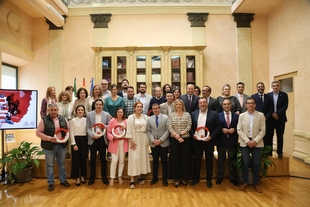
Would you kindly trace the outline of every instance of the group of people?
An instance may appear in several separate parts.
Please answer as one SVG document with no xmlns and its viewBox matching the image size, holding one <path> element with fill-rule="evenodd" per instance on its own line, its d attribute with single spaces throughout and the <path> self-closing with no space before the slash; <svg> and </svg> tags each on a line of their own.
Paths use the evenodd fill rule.
<svg viewBox="0 0 310 207">
<path fill-rule="evenodd" d="M 258 93 L 248 96 L 244 92 L 244 83 L 239 82 L 236 86 L 238 92 L 235 96 L 230 95 L 230 85 L 225 84 L 222 89 L 222 95 L 216 98 L 211 98 L 211 87 L 206 85 L 201 89 L 191 84 L 187 85 L 186 93 L 182 95 L 179 89 L 173 91 L 170 85 L 166 84 L 162 87 L 156 87 L 154 97 L 146 93 L 146 84 L 139 84 L 139 93 L 135 94 L 127 79 L 122 80 L 122 89 L 118 92 L 117 85 L 112 84 L 109 92 L 107 80 L 103 79 L 100 84 L 94 86 L 89 97 L 86 88 L 77 89 L 76 99 L 72 102 L 72 95 L 73 87 L 68 86 L 65 91 L 60 93 L 57 102 L 55 87 L 48 87 L 46 97 L 42 101 L 41 114 L 42 118 L 37 129 L 37 135 L 41 140 L 41 145 L 44 150 L 46 158 L 46 169 L 48 180 L 48 191 L 54 190 L 54 163 L 55 157 L 59 168 L 59 178 L 62 186 L 71 186 L 66 180 L 66 175 L 64 161 L 66 153 L 72 154 L 72 163 L 71 178 L 76 179 L 76 186 L 85 183 L 87 158 L 90 150 L 90 170 L 89 185 L 94 184 L 96 173 L 96 159 L 99 151 L 101 166 L 102 182 L 113 187 L 116 179 L 116 169 L 118 168 L 118 177 L 119 184 L 123 184 L 122 178 L 126 153 L 128 152 L 128 174 L 130 178 L 130 188 L 135 189 L 135 183 L 144 184 L 143 175 L 151 172 L 149 153 L 150 146 L 153 158 L 153 178 L 149 184 L 153 185 L 158 182 L 159 157 L 162 165 L 162 180 L 164 186 L 168 186 L 168 177 L 175 180 L 174 186 L 178 188 L 180 184 L 187 186 L 187 181 L 192 178 L 190 185 L 196 185 L 200 180 L 201 160 L 205 152 L 207 178 L 207 188 L 212 188 L 214 146 L 217 146 L 218 156 L 218 173 L 216 184 L 221 184 L 224 176 L 224 164 L 226 157 L 226 152 L 236 149 L 239 140 L 244 164 L 243 177 L 243 183 L 239 183 L 234 170 L 229 170 L 230 181 L 242 191 L 248 186 L 248 173 L 250 152 L 253 158 L 252 165 L 254 173 L 254 187 L 258 192 L 262 192 L 259 182 L 260 160 L 261 149 L 264 145 L 272 145 L 273 132 L 276 128 L 277 138 L 277 151 L 279 159 L 283 157 L 283 137 L 286 119 L 285 112 L 288 106 L 288 98 L 285 92 L 280 91 L 280 81 L 272 81 L 272 92 L 264 95 L 264 84 L 260 82 L 257 86 Z M 64 128 L 70 132 L 69 147 L 68 142 L 58 143 L 56 137 L 61 138 L 67 135 L 63 132 L 55 133 L 58 128 Z M 111 153 L 110 180 L 106 177 L 106 148 Z"/>
</svg>

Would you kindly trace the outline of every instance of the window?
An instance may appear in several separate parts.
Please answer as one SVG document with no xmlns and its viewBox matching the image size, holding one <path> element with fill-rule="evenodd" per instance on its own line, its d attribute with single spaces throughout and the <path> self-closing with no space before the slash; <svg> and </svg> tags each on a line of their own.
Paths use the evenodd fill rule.
<svg viewBox="0 0 310 207">
<path fill-rule="evenodd" d="M 1 88 L 4 89 L 17 89 L 17 74 L 18 68 L 15 66 L 4 63 L 2 63 L 2 81 Z"/>
<path fill-rule="evenodd" d="M 288 78 L 280 80 L 280 86 L 282 87 L 279 89 L 287 93 L 289 92 L 293 92 L 293 78 L 291 77 L 289 78 Z"/>
</svg>

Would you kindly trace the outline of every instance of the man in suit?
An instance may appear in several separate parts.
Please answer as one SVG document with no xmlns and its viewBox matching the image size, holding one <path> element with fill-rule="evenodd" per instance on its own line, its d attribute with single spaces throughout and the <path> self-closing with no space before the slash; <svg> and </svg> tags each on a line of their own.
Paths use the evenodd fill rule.
<svg viewBox="0 0 310 207">
<path fill-rule="evenodd" d="M 147 133 L 152 152 L 153 160 L 153 176 L 152 180 L 150 184 L 153 185 L 157 182 L 158 182 L 158 171 L 159 157 L 161 158 L 162 166 L 163 184 L 164 186 L 168 186 L 167 177 L 168 171 L 167 156 L 168 152 L 169 140 L 168 138 L 170 134 L 168 128 L 168 116 L 160 113 L 160 106 L 157 102 L 152 105 L 152 109 L 154 114 L 148 119 L 147 124 Z"/>
<path fill-rule="evenodd" d="M 235 96 L 238 100 L 240 104 L 241 108 L 241 112 L 239 113 L 242 113 L 246 111 L 247 110 L 246 107 L 246 101 L 248 97 L 249 99 L 249 96 L 248 95 L 243 93 L 245 88 L 245 84 L 242 82 L 238 82 L 236 86 L 237 92 L 235 95 Z"/>
<path fill-rule="evenodd" d="M 205 85 L 204 87 L 203 85 L 202 92 L 202 96 L 207 99 L 208 105 L 208 109 L 218 112 L 220 111 L 219 102 L 214 98 L 210 96 L 212 91 L 211 87 L 207 85 Z"/>
<path fill-rule="evenodd" d="M 213 156 L 215 141 L 216 138 L 219 134 L 221 130 L 221 126 L 219 120 L 217 112 L 208 109 L 208 101 L 203 97 L 199 99 L 199 108 L 191 114 L 192 124 L 191 133 L 194 134 L 193 138 L 194 138 L 193 142 L 194 166 L 194 178 L 190 185 L 196 185 L 200 179 L 201 161 L 204 151 L 205 153 L 207 178 L 206 176 L 207 183 L 207 187 L 210 188 L 212 187 L 212 180 L 211 182 L 213 171 Z M 199 127 L 207 127 L 210 133 L 208 137 L 204 129 L 198 131 L 196 135 L 196 129 Z M 200 137 L 206 137 L 205 141 L 199 140 Z"/>
<path fill-rule="evenodd" d="M 267 94 L 271 99 L 274 107 L 273 106 L 274 110 L 271 116 L 270 120 L 270 124 L 268 128 L 267 129 L 267 134 L 271 137 L 273 137 L 274 131 L 274 129 L 276 129 L 277 141 L 277 150 L 278 158 L 283 158 L 283 141 L 284 137 L 283 137 L 285 129 L 285 122 L 287 122 L 286 111 L 288 107 L 288 96 L 286 92 L 280 91 L 280 82 L 278 81 L 272 81 L 271 86 L 273 91 Z"/>
<path fill-rule="evenodd" d="M 173 93 L 172 91 L 168 91 L 167 93 L 166 91 L 166 98 L 167 102 L 160 104 L 160 107 L 161 113 L 167 115 L 169 117 L 172 112 L 174 112 L 174 105 L 173 100 L 174 98 Z"/>
<path fill-rule="evenodd" d="M 229 155 L 232 150 L 236 150 L 236 145 L 238 142 L 237 126 L 238 122 L 239 115 L 231 112 L 231 103 L 230 99 L 224 99 L 222 103 L 223 112 L 218 113 L 220 123 L 221 125 L 221 131 L 217 141 L 218 159 L 218 178 L 216 182 L 216 184 L 221 184 L 223 180 L 224 174 L 224 165 L 226 157 L 226 150 L 229 158 Z M 230 182 L 237 186 L 240 184 L 237 180 L 237 176 L 236 176 L 234 171 L 229 169 Z"/>
<path fill-rule="evenodd" d="M 148 112 L 150 101 L 152 98 L 152 96 L 151 95 L 146 93 L 146 89 L 147 89 L 146 85 L 143 83 L 141 83 L 139 87 L 139 93 L 133 96 L 136 98 L 143 104 L 143 112 L 141 113 L 145 114 L 149 113 Z"/>
<path fill-rule="evenodd" d="M 193 84 L 189 84 L 187 85 L 186 94 L 181 95 L 180 98 L 183 102 L 185 106 L 186 110 L 186 112 L 190 113 L 190 114 L 198 108 L 198 105 L 199 97 L 194 95 L 194 86 Z"/>
<path fill-rule="evenodd" d="M 257 86 L 257 89 L 258 93 L 252 95 L 251 97 L 255 100 L 256 104 L 256 106 L 255 110 L 263 113 L 265 117 L 266 131 L 268 131 L 270 119 L 271 119 L 271 115 L 273 111 L 272 99 L 268 95 L 264 93 L 265 87 L 263 82 L 258 82 L 256 86 Z M 272 137 L 270 134 L 266 133 L 263 139 L 264 143 L 264 145 L 268 145 L 272 147 L 273 134 Z M 267 155 L 272 155 L 272 151 Z"/>
<path fill-rule="evenodd" d="M 239 186 L 239 190 L 244 191 L 248 186 L 248 176 L 250 160 L 250 152 L 252 155 L 252 159 L 251 163 L 254 176 L 254 187 L 258 193 L 262 193 L 262 190 L 259 184 L 260 162 L 261 152 L 261 148 L 265 146 L 262 140 L 265 134 L 266 127 L 265 126 L 265 118 L 264 114 L 255 110 L 256 104 L 254 98 L 248 98 L 246 101 L 247 112 L 243 113 L 239 115 L 239 119 L 237 127 L 237 131 L 240 137 L 240 147 L 244 166 L 243 169 L 243 185 Z"/>
<path fill-rule="evenodd" d="M 110 120 L 110 116 L 108 112 L 103 111 L 103 103 L 102 99 L 96 99 L 95 102 L 95 110 L 88 113 L 87 112 L 86 123 L 88 138 L 88 143 L 90 150 L 90 173 L 91 173 L 88 185 L 93 185 L 96 177 L 96 167 L 97 151 L 98 151 L 100 155 L 101 167 L 101 174 L 102 180 L 104 184 L 108 185 L 108 180 L 106 176 L 106 148 L 108 144 L 107 138 L 105 134 L 101 136 L 96 133 L 98 132 L 93 132 L 92 127 L 97 123 L 102 123 L 107 128 L 108 125 Z"/>
<path fill-rule="evenodd" d="M 123 79 L 122 81 L 121 88 L 122 86 L 122 90 L 118 91 L 117 94 L 118 95 L 124 98 L 127 98 L 127 90 L 129 85 L 129 81 L 127 79 Z"/>
</svg>

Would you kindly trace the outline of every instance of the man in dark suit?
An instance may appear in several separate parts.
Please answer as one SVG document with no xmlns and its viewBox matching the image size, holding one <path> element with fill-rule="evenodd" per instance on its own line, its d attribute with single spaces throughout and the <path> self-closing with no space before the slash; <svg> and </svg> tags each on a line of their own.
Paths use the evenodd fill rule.
<svg viewBox="0 0 310 207">
<path fill-rule="evenodd" d="M 230 99 L 224 99 L 222 103 L 222 107 L 224 111 L 218 114 L 220 123 L 221 125 L 221 131 L 217 141 L 218 159 L 218 178 L 216 182 L 216 184 L 221 184 L 223 180 L 224 174 L 224 165 L 226 157 L 226 150 L 227 152 L 229 157 L 229 153 L 233 150 L 236 150 L 236 145 L 238 142 L 237 126 L 238 122 L 239 115 L 231 112 L 231 103 Z M 237 186 L 240 184 L 237 180 L 237 176 L 236 176 L 234 171 L 229 169 L 230 182 Z"/>
<path fill-rule="evenodd" d="M 270 119 L 271 121 L 271 115 L 273 112 L 273 106 L 271 97 L 264 93 L 265 87 L 263 82 L 258 82 L 256 86 L 257 86 L 257 89 L 258 93 L 254 94 L 251 96 L 255 101 L 256 105 L 255 110 L 263 113 L 265 117 L 266 127 L 267 131 L 268 130 Z M 271 134 L 266 133 L 263 139 L 264 145 L 266 146 L 268 145 L 272 147 L 273 146 L 272 142 L 273 138 L 274 137 L 269 135 Z M 272 150 L 269 154 L 271 156 L 272 154 Z"/>
<path fill-rule="evenodd" d="M 283 137 L 285 129 L 285 122 L 287 122 L 286 111 L 288 107 L 288 96 L 286 92 L 280 91 L 280 82 L 278 81 L 272 81 L 271 85 L 273 92 L 271 92 L 267 94 L 270 98 L 272 101 L 274 111 L 273 112 L 271 116 L 269 127 L 267 127 L 267 135 L 268 133 L 270 137 L 273 137 L 274 131 L 274 129 L 276 129 L 277 141 L 277 150 L 278 158 L 283 158 L 283 141 L 284 137 Z"/>
<path fill-rule="evenodd" d="M 212 91 L 211 87 L 207 85 L 206 85 L 204 86 L 203 87 L 202 92 L 202 96 L 207 99 L 208 105 L 208 109 L 218 112 L 219 112 L 220 108 L 219 105 L 219 101 L 218 103 L 217 99 L 213 98 L 210 96 Z"/>
<path fill-rule="evenodd" d="M 194 95 L 194 86 L 193 84 L 189 84 L 187 85 L 186 94 L 181 95 L 180 98 L 183 102 L 185 106 L 186 110 L 186 112 L 190 113 L 190 114 L 198 108 L 198 105 L 199 97 Z"/>
<path fill-rule="evenodd" d="M 214 111 L 208 109 L 208 101 L 203 97 L 199 99 L 199 108 L 191 114 L 192 124 L 191 133 L 194 134 L 193 138 L 194 138 L 193 142 L 194 166 L 194 180 L 190 183 L 192 186 L 198 183 L 200 179 L 201 161 L 204 152 L 205 152 L 206 162 L 206 166 L 207 178 L 206 176 L 207 183 L 207 187 L 210 188 L 213 186 L 211 181 L 213 172 L 213 156 L 215 141 L 216 138 L 219 134 L 221 130 L 221 126 L 219 121 L 218 114 Z M 207 127 L 210 133 L 207 137 L 207 131 L 203 129 L 199 130 L 196 134 L 196 129 L 199 127 Z M 204 141 L 200 139 L 205 137 Z"/>
<path fill-rule="evenodd" d="M 152 108 L 154 115 L 150 117 L 149 118 L 147 122 L 147 133 L 152 152 L 153 160 L 153 176 L 152 180 L 150 184 L 153 185 L 158 181 L 158 173 L 159 157 L 161 158 L 162 168 L 163 184 L 164 186 L 168 186 L 167 178 L 168 170 L 167 156 L 168 152 L 168 147 L 170 143 L 168 138 L 170 134 L 168 128 L 168 116 L 160 113 L 161 111 L 160 107 L 158 103 L 153 103 Z"/>
<path fill-rule="evenodd" d="M 118 95 L 124 98 L 127 98 L 127 92 L 129 84 L 129 81 L 127 79 L 123 79 L 122 81 L 121 88 L 122 86 L 122 90 L 120 90 L 117 92 L 117 96 Z"/>
<path fill-rule="evenodd" d="M 88 138 L 88 143 L 90 150 L 90 173 L 91 173 L 88 185 L 93 185 L 96 177 L 96 167 L 97 151 L 99 152 L 101 164 L 101 174 L 103 183 L 107 185 L 109 183 L 106 176 L 106 148 L 108 144 L 107 137 L 106 139 L 106 134 L 101 135 L 93 131 L 93 126 L 98 123 L 102 123 L 107 128 L 110 120 L 110 116 L 107 112 L 103 111 L 103 103 L 102 99 L 96 99 L 95 102 L 95 110 L 88 113 L 87 112 L 86 123 Z"/>
</svg>

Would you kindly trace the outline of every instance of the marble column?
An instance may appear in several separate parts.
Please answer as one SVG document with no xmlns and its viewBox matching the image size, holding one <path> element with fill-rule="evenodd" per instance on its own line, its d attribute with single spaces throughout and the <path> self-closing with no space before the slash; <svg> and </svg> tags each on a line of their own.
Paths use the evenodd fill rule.
<svg viewBox="0 0 310 207">
<path fill-rule="evenodd" d="M 251 28 L 250 24 L 254 19 L 254 14 L 250 13 L 233 13 L 234 19 L 236 23 L 237 31 L 237 66 L 238 67 L 237 72 L 237 82 L 244 82 L 246 87 L 245 88 L 245 93 L 250 95 L 251 93 L 252 95 L 252 75 L 253 77 L 252 68 L 252 49 L 251 44 L 252 46 L 251 33 Z"/>
<path fill-rule="evenodd" d="M 108 46 L 108 24 L 111 20 L 111 18 L 112 14 L 108 13 L 104 13 L 106 14 L 90 14 L 91 18 L 91 20 L 94 24 L 93 35 L 93 47 L 104 47 Z M 99 57 L 100 53 L 101 52 L 97 53 L 96 52 L 95 62 L 96 60 L 95 83 L 99 83 L 101 80 L 102 76 L 101 65 L 99 62 L 101 61 Z"/>
</svg>

